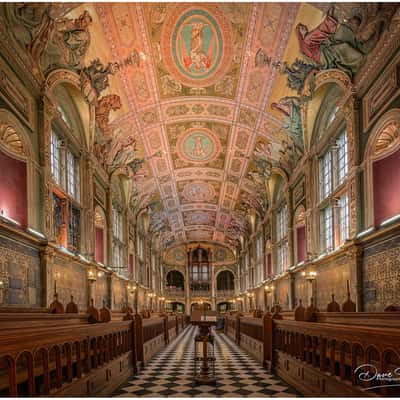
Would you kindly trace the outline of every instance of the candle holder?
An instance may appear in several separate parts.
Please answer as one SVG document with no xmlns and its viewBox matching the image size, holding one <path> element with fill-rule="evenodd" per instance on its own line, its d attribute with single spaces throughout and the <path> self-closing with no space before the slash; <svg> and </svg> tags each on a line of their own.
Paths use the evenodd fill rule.
<svg viewBox="0 0 400 400">
<path fill-rule="evenodd" d="M 307 281 L 312 282 L 316 279 L 317 274 L 318 273 L 314 271 L 310 271 L 306 272 L 304 271 L 303 270 L 302 275 Z"/>
</svg>

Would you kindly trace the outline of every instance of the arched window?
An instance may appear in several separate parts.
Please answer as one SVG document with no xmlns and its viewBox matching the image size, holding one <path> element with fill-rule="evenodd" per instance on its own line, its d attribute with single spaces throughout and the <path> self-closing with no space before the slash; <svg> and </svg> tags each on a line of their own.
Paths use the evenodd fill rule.
<svg viewBox="0 0 400 400">
<path fill-rule="evenodd" d="M 176 270 L 173 270 L 168 272 L 166 277 L 167 283 L 167 289 L 170 290 L 179 290 L 183 291 L 184 289 L 184 277 L 182 273 Z"/>
<path fill-rule="evenodd" d="M 112 214 L 113 252 L 113 267 L 116 272 L 122 275 L 126 275 L 128 271 L 126 261 L 124 257 L 125 245 L 125 225 L 123 209 L 123 196 L 121 183 L 119 177 L 114 177 L 112 183 Z"/>
<path fill-rule="evenodd" d="M 367 147 L 366 158 L 366 178 L 365 183 L 367 204 L 366 207 L 366 224 L 370 227 L 373 225 L 377 227 L 393 222 L 400 218 L 400 194 L 399 190 L 400 174 L 400 109 L 394 109 L 386 113 L 376 125 L 375 129 L 371 134 Z"/>
<path fill-rule="evenodd" d="M 219 295 L 224 296 L 222 295 L 226 295 L 228 296 L 232 294 L 230 293 L 222 293 L 225 292 L 230 292 L 234 290 L 234 276 L 232 272 L 228 270 L 225 270 L 220 272 L 217 276 L 217 280 L 216 285 L 218 291 L 220 292 Z"/>
<path fill-rule="evenodd" d="M 288 251 L 287 228 L 287 204 L 285 203 L 279 207 L 276 217 L 276 231 L 277 261 L 277 273 L 279 274 L 285 271 L 287 267 L 288 259 Z"/>
<path fill-rule="evenodd" d="M 131 278 L 135 279 L 136 277 L 136 272 L 134 266 L 134 253 L 135 249 L 134 248 L 134 244 L 133 240 L 130 240 L 129 243 L 129 274 Z"/>
<path fill-rule="evenodd" d="M 83 135 L 79 114 L 67 88 L 60 84 L 53 89 L 54 100 L 58 109 L 58 113 L 52 121 L 51 141 L 50 148 L 51 172 L 53 187 L 53 229 L 56 242 L 74 252 L 78 252 L 80 248 L 81 216 L 81 171 L 80 149 L 84 144 L 84 133 Z"/>
<path fill-rule="evenodd" d="M 319 133 L 318 138 L 323 144 L 320 152 L 318 169 L 319 177 L 319 196 L 318 200 L 319 218 L 319 230 L 320 238 L 319 243 L 320 253 L 330 252 L 345 242 L 349 237 L 350 230 L 349 203 L 348 187 L 347 182 L 349 166 L 348 159 L 348 137 L 344 121 L 336 103 L 329 108 L 322 107 L 320 120 L 324 122 L 318 126 Z"/>
<path fill-rule="evenodd" d="M 250 284 L 250 257 L 248 251 L 246 251 L 244 259 L 244 287 L 246 291 L 249 288 Z"/>
<path fill-rule="evenodd" d="M 257 265 L 256 272 L 255 283 L 258 284 L 263 280 L 263 258 L 264 254 L 263 249 L 263 239 L 262 234 L 259 234 L 258 238 L 257 236 L 256 247 Z"/>
</svg>

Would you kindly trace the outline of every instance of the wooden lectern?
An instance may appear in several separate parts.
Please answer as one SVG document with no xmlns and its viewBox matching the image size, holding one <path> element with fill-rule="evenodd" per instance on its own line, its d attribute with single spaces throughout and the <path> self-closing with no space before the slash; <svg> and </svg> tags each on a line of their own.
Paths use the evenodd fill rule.
<svg viewBox="0 0 400 400">
<path fill-rule="evenodd" d="M 211 332 L 211 327 L 216 325 L 217 319 L 215 311 L 197 310 L 193 310 L 191 317 L 191 323 L 199 327 L 199 332 L 195 337 L 194 377 L 195 381 L 203 384 L 216 383 L 215 368 L 214 337 Z M 200 368 L 198 368 L 198 362 L 200 362 Z"/>
</svg>

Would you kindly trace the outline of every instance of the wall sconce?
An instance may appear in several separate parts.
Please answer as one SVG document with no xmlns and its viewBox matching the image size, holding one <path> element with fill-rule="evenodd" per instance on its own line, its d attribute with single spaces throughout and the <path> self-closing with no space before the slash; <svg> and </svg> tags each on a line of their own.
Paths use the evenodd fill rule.
<svg viewBox="0 0 400 400">
<path fill-rule="evenodd" d="M 128 284 L 127 287 L 128 291 L 132 294 L 134 294 L 134 291 L 135 293 L 137 287 L 136 286 L 135 284 Z"/>
<path fill-rule="evenodd" d="M 0 279 L 0 303 L 1 305 L 4 301 L 4 295 L 3 295 L 5 288 L 5 283 L 3 279 L 1 277 Z"/>
<path fill-rule="evenodd" d="M 97 271 L 97 277 L 99 277 L 100 278 L 104 276 L 104 272 L 103 271 L 99 271 L 98 273 Z"/>
<path fill-rule="evenodd" d="M 55 271 L 54 274 L 54 294 L 58 293 L 57 292 L 57 280 L 59 280 L 61 276 L 61 273 L 59 271 Z"/>
<path fill-rule="evenodd" d="M 315 280 L 317 275 L 317 272 L 313 271 L 309 271 L 307 272 L 303 271 L 302 274 L 302 275 L 307 281 L 311 282 Z"/>
<path fill-rule="evenodd" d="M 274 286 L 270 285 L 267 285 L 263 288 L 265 289 L 265 293 L 269 294 L 273 291 L 271 290 L 274 290 Z"/>
<path fill-rule="evenodd" d="M 97 278 L 97 276 L 96 271 L 89 269 L 88 272 L 88 280 L 91 282 L 95 282 Z"/>
</svg>

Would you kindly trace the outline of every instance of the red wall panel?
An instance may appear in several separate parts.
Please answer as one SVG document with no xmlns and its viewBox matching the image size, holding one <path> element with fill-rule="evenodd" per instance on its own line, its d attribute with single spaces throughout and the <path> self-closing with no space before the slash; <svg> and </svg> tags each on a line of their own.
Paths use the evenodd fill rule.
<svg viewBox="0 0 400 400">
<path fill-rule="evenodd" d="M 300 227 L 296 228 L 297 244 L 297 262 L 301 262 L 306 260 L 306 233 L 305 226 Z"/>
<path fill-rule="evenodd" d="M 26 163 L 13 158 L 0 151 L 0 213 L 3 212 L 3 215 L 7 216 L 19 222 L 24 229 L 27 225 L 27 180 Z"/>
<path fill-rule="evenodd" d="M 104 264 L 104 231 L 102 228 L 96 227 L 95 230 L 96 239 L 95 246 L 95 258 L 96 262 L 98 262 Z"/>
<path fill-rule="evenodd" d="M 130 274 L 133 274 L 133 268 L 134 264 L 133 259 L 133 254 L 129 254 L 129 270 Z"/>
<path fill-rule="evenodd" d="M 385 220 L 400 213 L 400 149 L 398 151 L 383 159 L 373 163 L 373 188 L 375 225 L 378 225 Z"/>
</svg>

